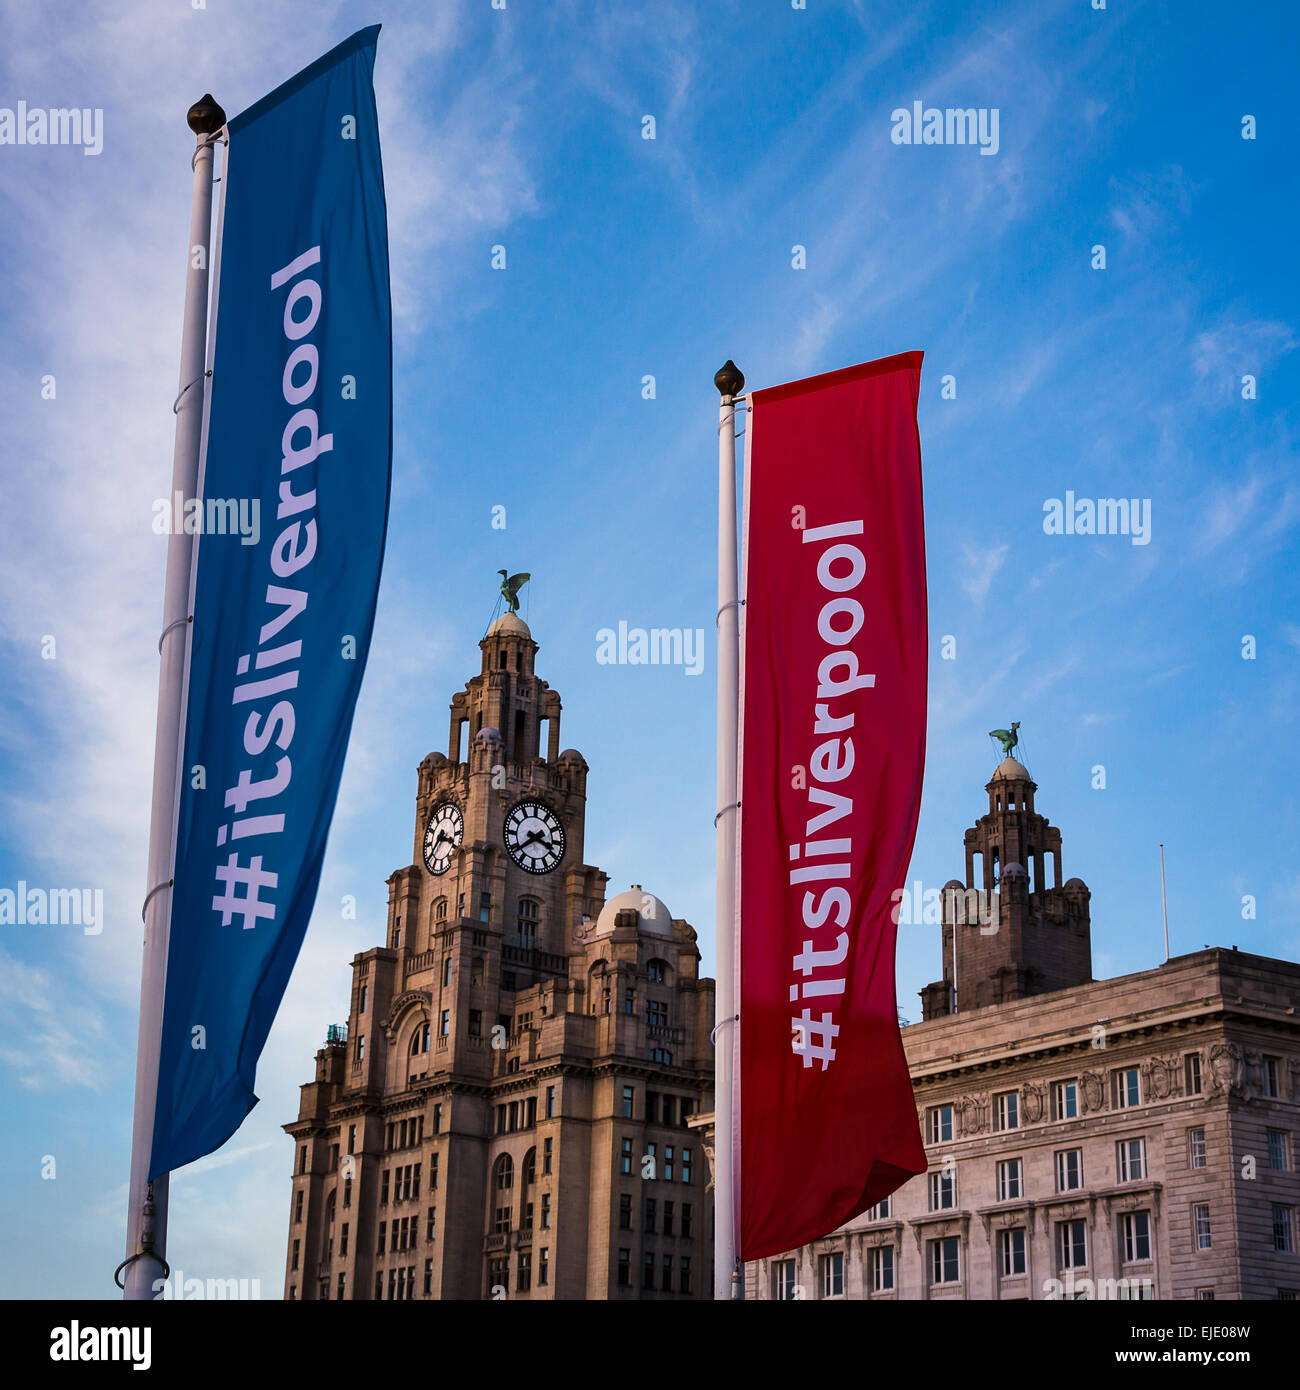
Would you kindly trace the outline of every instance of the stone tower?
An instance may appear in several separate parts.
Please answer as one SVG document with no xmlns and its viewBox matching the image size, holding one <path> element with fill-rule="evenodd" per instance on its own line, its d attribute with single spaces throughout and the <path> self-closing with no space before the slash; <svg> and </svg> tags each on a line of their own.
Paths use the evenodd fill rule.
<svg viewBox="0 0 1300 1390">
<path fill-rule="evenodd" d="M 413 861 L 389 876 L 385 942 L 354 957 L 348 1030 L 332 1028 L 294 1123 L 284 1126 L 296 1142 L 285 1288 L 289 1298 L 700 1298 L 709 1296 L 707 1164 L 690 1118 L 712 1106 L 714 981 L 699 978 L 696 932 L 638 885 L 606 902 L 607 874 L 583 861 L 588 764 L 575 750 L 560 751 L 561 698 L 533 670 L 538 645 L 517 613 L 497 618 L 481 642 L 481 669 L 452 700 L 448 751 L 428 754 L 417 768 Z"/>
<path fill-rule="evenodd" d="M 923 1018 L 927 1020 L 1091 982 L 1089 890 L 1078 877 L 1061 884 L 1061 832 L 1034 808 L 1036 785 L 1023 764 L 1009 756 L 1000 763 L 986 787 L 990 807 L 965 834 L 965 881 L 950 880 L 943 893 L 943 978 L 922 989 Z M 1050 860 L 1052 873 L 1049 887 L 1045 867 Z"/>
</svg>

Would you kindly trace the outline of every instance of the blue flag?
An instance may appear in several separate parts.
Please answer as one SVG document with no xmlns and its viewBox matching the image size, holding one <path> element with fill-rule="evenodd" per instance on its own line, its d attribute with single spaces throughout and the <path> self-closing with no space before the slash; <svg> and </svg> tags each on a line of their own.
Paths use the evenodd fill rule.
<svg viewBox="0 0 1300 1390">
<path fill-rule="evenodd" d="M 391 317 L 385 200 L 372 76 L 378 25 L 357 33 L 230 122 L 206 450 L 201 466 L 202 522 L 197 548 L 166 991 L 150 1177 L 178 1168 L 224 1144 L 255 1104 L 255 1071 L 312 913 L 351 725 L 372 634 L 387 522 L 391 455 Z"/>
</svg>

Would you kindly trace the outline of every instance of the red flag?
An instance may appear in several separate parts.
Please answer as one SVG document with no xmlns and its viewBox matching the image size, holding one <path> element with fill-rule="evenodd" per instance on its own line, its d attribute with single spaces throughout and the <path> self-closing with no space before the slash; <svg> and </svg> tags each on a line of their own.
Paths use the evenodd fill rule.
<svg viewBox="0 0 1300 1390">
<path fill-rule="evenodd" d="M 741 698 L 740 955 L 740 1256 L 748 1261 L 793 1249 L 842 1225 L 927 1167 L 897 1019 L 893 903 L 908 868 L 920 803 L 926 724 L 927 622 L 920 453 L 916 414 L 922 353 L 910 352 L 751 394 L 746 459 Z"/>
</svg>

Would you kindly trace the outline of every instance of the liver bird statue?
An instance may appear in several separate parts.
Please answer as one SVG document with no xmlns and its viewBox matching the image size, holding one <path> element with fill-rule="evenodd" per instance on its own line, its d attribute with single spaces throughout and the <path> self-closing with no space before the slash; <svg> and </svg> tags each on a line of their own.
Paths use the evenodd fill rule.
<svg viewBox="0 0 1300 1390">
<path fill-rule="evenodd" d="M 1014 721 L 1011 725 L 1010 730 L 1002 729 L 989 731 L 989 736 L 999 741 L 1001 745 L 1004 758 L 1012 756 L 1013 751 L 1018 743 L 1018 729 L 1021 721 Z"/>
<path fill-rule="evenodd" d="M 502 582 L 500 586 L 500 593 L 505 598 L 509 612 L 513 613 L 519 610 L 518 594 L 523 585 L 529 581 L 530 575 L 527 571 L 508 576 L 506 569 L 502 569 L 497 572 L 502 576 Z"/>
</svg>

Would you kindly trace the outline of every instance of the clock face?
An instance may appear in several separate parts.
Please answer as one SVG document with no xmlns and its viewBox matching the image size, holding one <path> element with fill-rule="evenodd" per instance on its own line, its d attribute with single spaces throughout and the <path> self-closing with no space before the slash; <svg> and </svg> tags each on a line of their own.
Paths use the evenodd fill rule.
<svg viewBox="0 0 1300 1390">
<path fill-rule="evenodd" d="M 558 866 L 565 853 L 565 837 L 562 825 L 553 811 L 540 801 L 525 800 L 516 804 L 507 814 L 504 827 L 504 843 L 514 862 L 528 873 L 547 874 Z"/>
<path fill-rule="evenodd" d="M 426 866 L 431 874 L 440 875 L 449 870 L 455 851 L 460 847 L 463 837 L 463 819 L 461 811 L 454 803 L 445 802 L 433 808 L 425 833 L 423 843 L 423 855 Z"/>
</svg>

